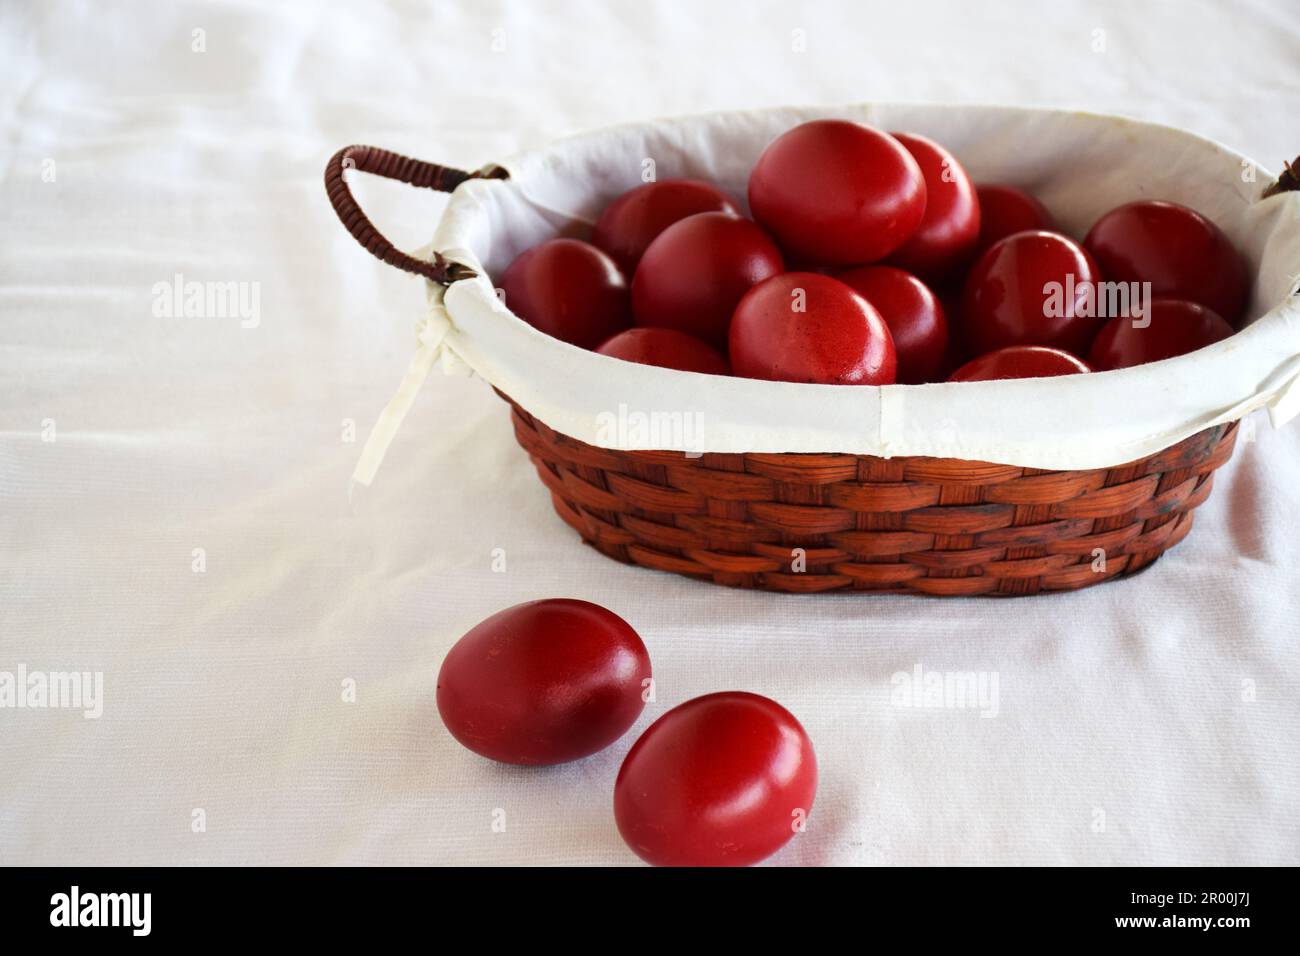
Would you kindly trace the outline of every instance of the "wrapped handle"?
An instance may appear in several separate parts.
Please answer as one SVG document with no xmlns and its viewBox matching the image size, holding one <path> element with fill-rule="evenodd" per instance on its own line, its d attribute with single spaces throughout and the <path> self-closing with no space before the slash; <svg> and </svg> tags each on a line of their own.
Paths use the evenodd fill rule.
<svg viewBox="0 0 1300 956">
<path fill-rule="evenodd" d="M 450 192 L 467 180 L 478 178 L 507 178 L 508 173 L 500 166 L 489 166 L 475 173 L 414 159 L 387 150 L 365 145 L 351 145 L 340 150 L 329 160 L 324 173 L 325 188 L 332 206 L 345 228 L 366 250 L 385 263 L 445 285 L 478 275 L 471 269 L 449 260 L 434 251 L 432 261 L 418 259 L 397 249 L 379 231 L 360 208 L 343 175 L 347 169 L 352 168 L 419 187 Z"/>
</svg>

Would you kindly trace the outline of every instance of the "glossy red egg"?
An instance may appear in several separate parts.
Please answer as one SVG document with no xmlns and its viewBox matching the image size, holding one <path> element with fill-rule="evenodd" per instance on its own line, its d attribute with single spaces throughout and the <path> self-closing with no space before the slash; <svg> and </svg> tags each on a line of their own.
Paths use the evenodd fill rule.
<svg viewBox="0 0 1300 956">
<path fill-rule="evenodd" d="M 920 135 L 895 132 L 893 136 L 917 161 L 925 181 L 926 203 L 921 221 L 908 239 L 889 258 L 889 263 L 932 281 L 944 279 L 969 262 L 975 250 L 981 228 L 981 209 L 974 185 L 965 170 L 952 153 L 938 143 Z"/>
<path fill-rule="evenodd" d="M 738 216 L 737 208 L 730 198 L 714 185 L 703 181 L 684 179 L 670 179 L 647 183 L 622 194 L 606 207 L 595 224 L 592 235 L 592 243 L 609 254 L 628 276 L 633 275 L 639 260 L 650 243 L 669 226 L 691 215 L 706 212 L 719 212 Z"/>
<path fill-rule="evenodd" d="M 701 340 L 677 330 L 662 328 L 632 328 L 617 334 L 597 349 L 599 353 L 632 362 L 673 369 L 719 375 L 731 374 L 728 360 L 716 350 Z"/>
<path fill-rule="evenodd" d="M 502 276 L 501 286 L 508 309 L 542 332 L 583 348 L 593 349 L 614 334 L 630 325 L 629 293 L 625 278 L 611 258 L 596 247 L 575 239 L 562 238 L 548 240 L 525 251 L 514 260 Z"/>
<path fill-rule="evenodd" d="M 1197 302 L 1209 308 L 1235 327 L 1243 315 L 1249 290 L 1249 278 L 1245 262 L 1219 227 L 1196 211 L 1172 202 L 1145 200 L 1122 205 L 1098 219 L 1083 242 L 1109 280 L 1124 282 L 1151 282 L 1151 298 L 1173 298 Z"/>
<path fill-rule="evenodd" d="M 892 136 L 858 123 L 830 119 L 807 122 L 777 137 L 760 156 L 750 175 L 748 197 L 755 220 L 772 234 L 794 260 L 844 266 L 877 261 L 900 247 L 920 225 L 926 207 L 926 184 L 921 169 L 910 153 Z"/>
<path fill-rule="evenodd" d="M 1214 311 L 1198 303 L 1168 298 L 1156 298 L 1149 304 L 1149 315 L 1136 318 L 1117 316 L 1106 324 L 1093 342 L 1089 355 L 1089 362 L 1099 370 L 1119 369 L 1170 358 L 1191 352 L 1224 339 L 1233 334 L 1233 328 Z"/>
<path fill-rule="evenodd" d="M 485 757 L 510 764 L 549 765 L 578 759 L 599 751 L 623 735 L 643 711 L 643 691 L 651 676 L 650 659 L 640 637 L 624 620 L 603 607 L 581 600 L 551 599 L 519 604 L 494 614 L 467 632 L 447 653 L 437 679 L 437 708 L 448 730 L 465 747 Z"/>
<path fill-rule="evenodd" d="M 855 385 L 881 385 L 895 382 L 897 361 L 892 336 L 881 314 L 862 296 L 840 280 L 814 273 L 786 273 L 771 278 L 751 289 L 737 305 L 730 329 L 730 356 L 734 374 L 745 377 L 795 382 Z"/>
<path fill-rule="evenodd" d="M 1075 241 L 1054 232 L 1033 231 L 1013 234 L 996 243 L 985 252 L 968 273 L 963 290 L 962 307 L 964 337 L 969 348 L 977 355 L 1013 345 L 1042 345 L 1084 355 L 1105 319 L 1097 317 L 1097 286 L 1102 274 L 1090 255 Z"/>
<path fill-rule="evenodd" d="M 1048 377 L 1089 372 L 1093 369 L 1076 356 L 1063 350 L 1039 346 L 1011 346 L 978 357 L 961 366 L 949 377 L 948 381 L 957 382 Z"/>
<path fill-rule="evenodd" d="M 1035 197 L 1022 189 L 1011 185 L 986 183 L 975 186 L 980 208 L 980 230 L 976 248 L 976 255 L 980 254 L 998 241 L 1016 232 L 1042 230 L 1054 231 L 1055 225 L 1048 209 Z"/>
<path fill-rule="evenodd" d="M 862 295 L 879 313 L 889 328 L 897 357 L 897 382 L 912 384 L 935 380 L 942 369 L 948 347 L 948 325 L 943 306 L 927 285 L 914 275 L 892 266 L 872 265 L 850 270 L 839 275 L 840 280 Z"/>
<path fill-rule="evenodd" d="M 666 229 L 646 248 L 632 283 L 633 312 L 637 326 L 671 328 L 693 335 L 721 349 L 725 349 L 732 312 L 743 295 L 755 284 L 783 270 L 782 254 L 773 241 L 755 223 L 723 213 L 701 213 L 684 218 Z"/>
<path fill-rule="evenodd" d="M 812 744 L 799 722 L 775 701 L 752 693 L 722 692 L 695 698 L 667 712 L 650 726 L 631 748 L 617 776 L 614 792 L 615 819 L 621 836 L 642 859 L 659 866 L 746 866 L 760 861 L 777 851 L 802 829 L 816 794 L 817 770 Z"/>
</svg>

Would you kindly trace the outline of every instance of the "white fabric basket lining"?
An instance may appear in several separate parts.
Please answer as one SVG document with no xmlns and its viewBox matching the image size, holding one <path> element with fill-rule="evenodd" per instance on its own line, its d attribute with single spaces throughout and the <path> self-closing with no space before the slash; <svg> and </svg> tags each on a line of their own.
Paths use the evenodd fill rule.
<svg viewBox="0 0 1300 956">
<path fill-rule="evenodd" d="M 1061 470 L 1112 467 L 1156 452 L 1202 430 L 1266 406 L 1276 428 L 1300 411 L 1300 301 L 1294 294 L 1300 267 L 1300 193 L 1259 198 L 1274 175 L 1231 149 L 1181 130 L 1113 116 L 1023 108 L 874 103 L 837 108 L 794 108 L 722 113 L 622 126 L 566 139 L 502 162 L 510 179 L 468 181 L 454 192 L 429 247 L 474 269 L 480 276 L 444 287 L 427 282 L 428 311 L 419 333 L 420 346 L 398 394 L 384 411 L 362 455 L 355 478 L 368 484 L 426 374 L 440 358 L 445 370 L 477 373 L 553 429 L 593 445 L 629 450 L 644 448 L 698 452 L 808 452 L 947 457 Z M 503 306 L 491 282 L 520 251 L 581 223 L 591 223 L 607 201 L 640 183 L 644 159 L 654 159 L 658 178 L 691 177 L 714 181 L 743 204 L 749 170 L 765 144 L 803 120 L 829 116 L 855 119 L 883 129 L 913 131 L 935 138 L 953 150 L 975 179 L 1022 185 L 1044 201 L 1064 231 L 1080 238 L 1101 213 L 1135 198 L 1181 201 L 1215 221 L 1241 250 L 1254 274 L 1248 326 L 1229 339 L 1186 356 L 1130 369 L 1058 378 L 951 384 L 868 386 L 822 386 L 707 376 L 627 363 L 569 345 L 533 329 Z M 691 432 L 677 436 L 608 428 L 612 415 L 690 414 Z"/>
</svg>

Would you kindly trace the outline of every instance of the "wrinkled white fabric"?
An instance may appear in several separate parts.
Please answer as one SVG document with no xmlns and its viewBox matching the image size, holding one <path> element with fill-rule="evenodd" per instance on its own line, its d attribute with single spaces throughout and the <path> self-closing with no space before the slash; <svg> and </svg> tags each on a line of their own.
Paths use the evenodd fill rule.
<svg viewBox="0 0 1300 956">
<path fill-rule="evenodd" d="M 1293 122 L 1300 32 L 1283 5 L 1008 4 L 766 4 L 554 3 L 181 5 L 162 3 L 0 3 L 0 671 L 102 672 L 102 716 L 71 709 L 0 708 L 0 863 L 635 863 L 611 820 L 613 775 L 635 735 L 676 702 L 728 687 L 772 695 L 800 717 L 816 745 L 822 781 L 807 829 L 773 863 L 1300 863 L 1299 511 L 1300 431 L 1256 416 L 1187 539 L 1143 575 L 1083 592 L 1010 601 L 779 595 L 732 591 L 614 563 L 577 543 L 513 439 L 505 407 L 480 378 L 428 376 L 372 485 L 348 489 L 361 445 L 410 364 L 414 325 L 436 338 L 421 282 L 370 259 L 341 228 L 325 201 L 320 172 L 338 146 L 361 141 L 468 168 L 533 150 L 569 133 L 707 110 L 914 100 L 1003 103 L 1124 113 L 1194 131 L 1275 168 L 1300 149 Z M 512 603 L 551 595 L 609 605 L 640 630 L 653 657 L 658 693 L 630 734 L 597 757 L 548 771 L 501 768 L 464 751 L 439 724 L 434 677 L 447 648 L 475 622 Z M 444 199 L 358 175 L 354 185 L 370 217 L 404 250 L 430 243 Z M 158 314 L 177 273 L 186 281 L 259 284 L 259 319 Z M 925 674 L 997 676 L 997 708 L 903 707 L 917 665 Z M 1043 142 L 990 151 L 1031 168 Z M 1046 195 L 1072 228 L 1088 216 Z"/>
</svg>

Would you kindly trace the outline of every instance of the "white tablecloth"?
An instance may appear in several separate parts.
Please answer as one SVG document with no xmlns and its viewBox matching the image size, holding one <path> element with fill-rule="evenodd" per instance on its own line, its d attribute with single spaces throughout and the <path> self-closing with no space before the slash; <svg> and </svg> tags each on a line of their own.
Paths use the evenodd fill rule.
<svg viewBox="0 0 1300 956">
<path fill-rule="evenodd" d="M 337 146 L 362 141 L 469 168 L 559 134 L 630 119 L 716 108 L 883 99 L 1013 102 L 1121 112 L 1185 127 L 1229 143 L 1276 169 L 1300 148 L 1292 118 L 1300 81 L 1300 27 L 1283 5 L 1081 3 L 1038 5 L 791 4 L 591 3 L 336 4 L 6 3 L 0 13 L 0 357 L 0 673 L 102 672 L 102 716 L 68 708 L 0 708 L 0 863 L 634 863 L 611 818 L 613 776 L 635 733 L 673 704 L 721 688 L 770 694 L 801 718 L 816 745 L 823 779 L 808 827 L 774 863 L 1300 863 L 1300 580 L 1300 429 L 1272 432 L 1264 420 L 1219 476 L 1191 537 L 1144 575 L 1081 593 L 1011 601 L 768 595 L 727 590 L 613 563 L 584 547 L 558 518 L 510 431 L 505 407 L 482 382 L 435 376 L 420 396 L 375 485 L 348 496 L 348 478 L 366 432 L 404 370 L 423 305 L 422 284 L 368 258 L 340 228 L 324 199 L 320 170 Z M 549 595 L 605 603 L 640 630 L 653 656 L 658 692 L 633 732 L 597 757 L 548 771 L 500 767 L 464 751 L 439 724 L 434 681 L 444 651 L 476 621 L 509 604 Z M 900 707 L 893 675 L 916 670 L 997 677 L 997 710 Z M 373 218 L 403 247 L 427 242 L 441 199 L 370 179 L 357 186 Z M 243 318 L 167 316 L 165 287 L 179 275 L 260 296 Z"/>
</svg>

